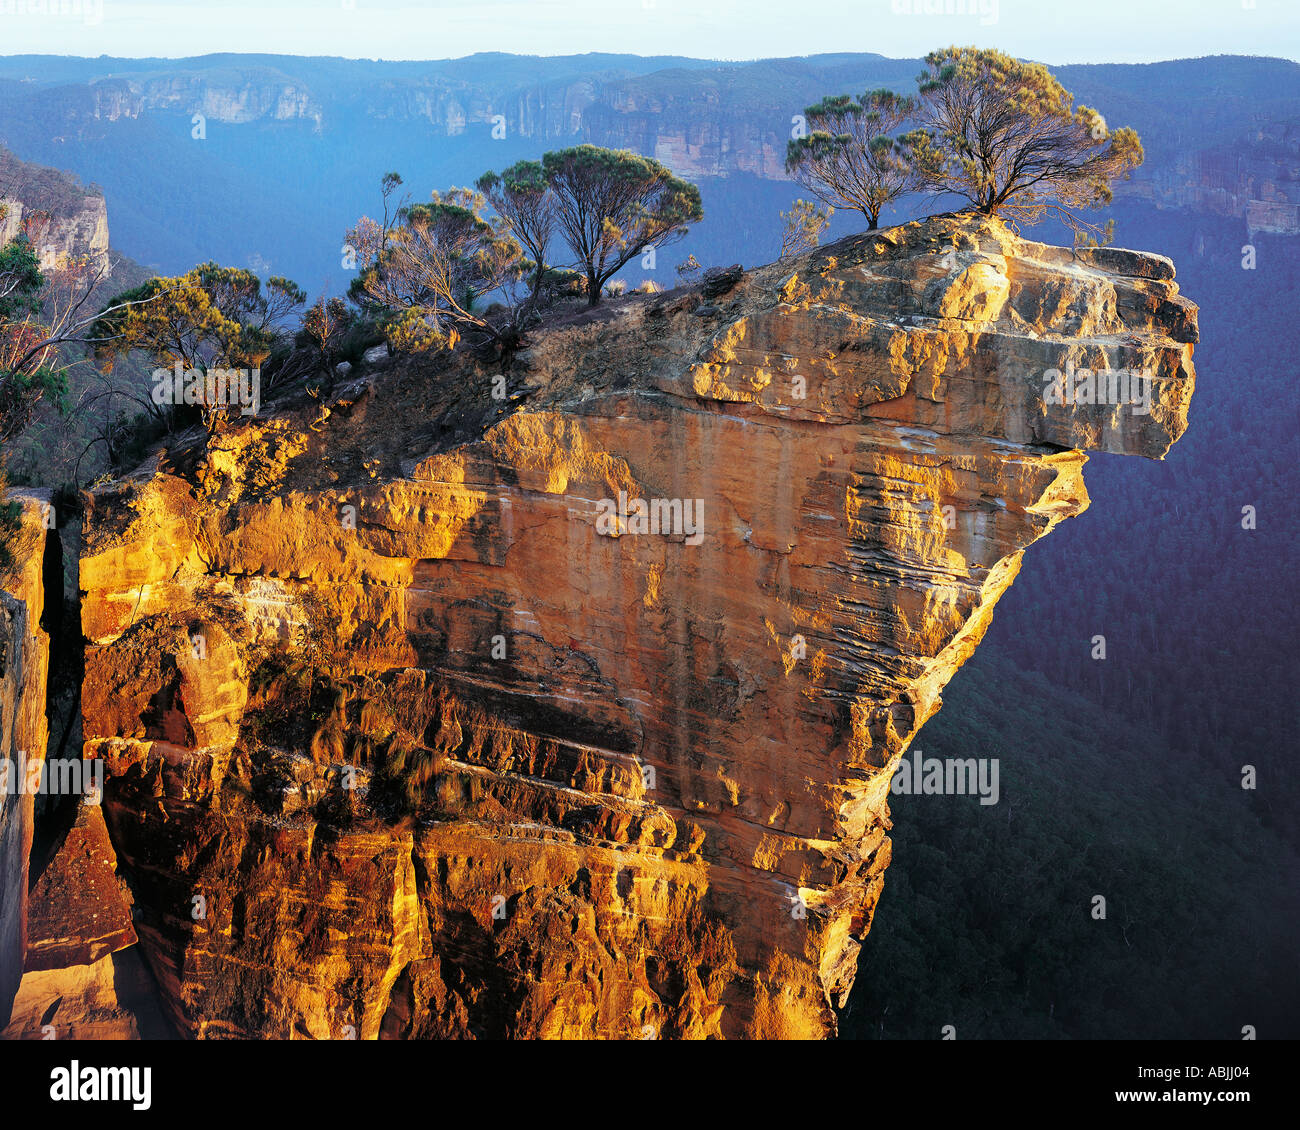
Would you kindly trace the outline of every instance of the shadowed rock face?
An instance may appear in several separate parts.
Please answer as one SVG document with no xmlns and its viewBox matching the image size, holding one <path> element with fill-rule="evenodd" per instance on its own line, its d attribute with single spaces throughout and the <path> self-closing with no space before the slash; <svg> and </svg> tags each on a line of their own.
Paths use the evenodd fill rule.
<svg viewBox="0 0 1300 1130">
<path fill-rule="evenodd" d="M 46 601 L 42 571 L 47 532 L 44 517 L 50 504 L 49 492 L 13 491 L 4 500 L 18 505 L 16 531 L 9 546 L 11 567 L 0 573 L 0 1028 L 7 1021 L 22 975 L 28 935 L 27 895 L 29 863 L 35 828 L 35 797 L 27 788 L 27 780 L 38 781 L 47 748 L 46 688 L 51 644 L 42 624 Z"/>
<path fill-rule="evenodd" d="M 888 784 L 895 764 L 981 636 L 1030 543 L 1088 504 L 1081 477 L 1086 448 L 1160 458 L 1186 427 L 1196 321 L 1166 259 L 1113 249 L 1077 253 L 1019 240 L 996 221 L 939 216 L 753 271 L 716 298 L 685 291 L 628 300 L 538 333 L 510 376 L 510 400 L 491 399 L 493 373 L 462 362 L 410 362 L 236 430 L 93 493 L 82 563 L 86 755 L 106 758 L 108 825 L 141 914 L 135 926 L 178 1028 L 198 1036 L 385 1036 L 801 1037 L 831 1035 L 889 864 Z M 1052 403 L 1050 370 L 1145 370 L 1146 403 Z"/>
<path fill-rule="evenodd" d="M 151 1018 L 158 1006 L 140 998 L 151 989 L 133 946 L 136 940 L 121 879 L 115 872 L 116 859 L 99 807 L 84 803 L 75 808 L 75 819 L 42 869 L 34 859 L 31 866 L 24 974 L 6 1027 L 0 1028 L 0 1039 L 135 1039 L 142 1034 L 136 1011 Z"/>
<path fill-rule="evenodd" d="M 103 957 L 135 943 L 136 937 L 117 874 L 116 859 L 99 807 L 83 803 L 77 807 L 74 823 L 39 876 L 33 876 L 29 893 L 28 935 L 24 968 L 27 972 L 56 970 L 93 965 Z"/>
</svg>

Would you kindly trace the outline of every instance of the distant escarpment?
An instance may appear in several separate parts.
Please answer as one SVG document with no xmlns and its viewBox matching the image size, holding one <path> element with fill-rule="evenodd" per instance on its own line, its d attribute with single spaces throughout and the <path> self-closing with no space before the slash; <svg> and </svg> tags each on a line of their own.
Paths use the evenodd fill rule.
<svg viewBox="0 0 1300 1130">
<path fill-rule="evenodd" d="M 51 271 L 66 265 L 70 259 L 85 259 L 93 270 L 103 273 L 108 271 L 110 254 L 106 201 L 100 192 L 87 190 L 70 174 L 17 160 L 11 153 L 0 147 L 0 248 L 24 233 L 32 239 L 43 271 Z"/>
<path fill-rule="evenodd" d="M 751 272 L 716 272 L 695 288 L 627 298 L 536 332 L 506 374 L 461 356 L 374 363 L 331 391 L 169 452 L 90 495 L 82 560 L 85 757 L 104 759 L 106 827 L 135 903 L 134 929 L 178 1031 L 197 1037 L 818 1037 L 832 1034 L 890 862 L 888 790 L 893 768 L 983 634 L 1027 547 L 1088 504 L 1081 474 L 1087 449 L 1160 458 L 1186 429 L 1197 310 L 1179 294 L 1168 259 L 1117 249 L 1069 250 L 1023 241 L 995 220 L 946 216 L 870 234 Z"/>
<path fill-rule="evenodd" d="M 114 294 L 143 282 L 152 273 L 111 246 L 106 199 L 98 188 L 85 186 L 73 173 L 22 161 L 0 146 L 0 248 L 22 235 L 32 242 L 42 272 L 48 275 L 71 268 L 79 279 L 98 283 L 88 305 L 105 305 Z"/>
</svg>

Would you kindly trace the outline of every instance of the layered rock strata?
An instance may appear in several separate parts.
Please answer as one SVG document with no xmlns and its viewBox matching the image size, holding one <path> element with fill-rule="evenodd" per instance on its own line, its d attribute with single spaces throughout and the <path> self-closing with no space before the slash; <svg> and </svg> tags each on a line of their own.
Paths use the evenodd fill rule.
<svg viewBox="0 0 1300 1130">
<path fill-rule="evenodd" d="M 890 862 L 888 790 L 893 767 L 981 637 L 1030 544 L 1088 504 L 1081 475 L 1087 449 L 1161 458 L 1186 427 L 1197 311 L 1179 293 L 1168 259 L 1115 249 L 1072 251 L 1023 241 L 995 220 L 944 216 L 864 236 L 698 289 L 628 299 L 540 330 L 507 373 L 458 359 L 411 359 L 154 459 L 130 478 L 92 492 L 82 559 L 86 756 L 105 759 L 107 824 L 137 903 L 136 929 L 176 1028 L 196 1037 L 818 1037 L 832 1034 Z"/>
<path fill-rule="evenodd" d="M 29 861 L 34 837 L 36 795 L 27 789 L 27 781 L 37 781 L 44 765 L 48 740 L 46 691 L 50 656 L 50 639 L 42 624 L 45 608 L 44 564 L 51 500 L 48 492 L 13 491 L 2 502 L 16 508 L 14 532 L 7 545 L 10 561 L 8 568 L 0 568 L 0 1028 L 7 1019 L 22 976 L 27 939 Z"/>
</svg>

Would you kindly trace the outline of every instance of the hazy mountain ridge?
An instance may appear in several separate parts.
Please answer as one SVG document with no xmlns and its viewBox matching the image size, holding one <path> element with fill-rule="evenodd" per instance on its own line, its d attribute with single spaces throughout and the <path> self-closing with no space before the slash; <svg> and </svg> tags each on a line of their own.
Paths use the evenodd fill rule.
<svg viewBox="0 0 1300 1130">
<path fill-rule="evenodd" d="M 0 140 L 26 159 L 73 170 L 103 184 L 119 241 L 127 252 L 165 272 L 180 272 L 205 258 L 287 274 L 311 289 L 343 290 L 350 276 L 339 262 L 342 231 L 362 213 L 375 207 L 377 178 L 391 168 L 403 173 L 413 199 L 558 146 L 585 141 L 649 153 L 701 185 L 707 217 L 680 248 L 704 262 L 764 263 L 776 254 L 777 213 L 801 192 L 784 174 L 784 147 L 801 109 L 824 94 L 882 86 L 910 89 L 921 62 L 866 54 L 841 54 L 729 64 L 686 58 L 608 55 L 555 58 L 485 55 L 423 64 L 229 54 L 177 60 L 73 59 L 27 56 L 0 59 Z M 1300 231 L 1293 165 L 1265 155 L 1273 171 L 1263 176 L 1250 152 L 1300 105 L 1300 66 L 1284 60 L 1221 57 L 1142 65 L 1065 66 L 1054 70 L 1081 102 L 1099 107 L 1110 122 L 1138 128 L 1148 159 L 1119 194 L 1224 215 L 1253 215 L 1266 230 Z M 927 202 L 905 202 L 891 222 L 935 209 Z M 831 236 L 854 231 L 853 217 L 840 216 Z M 659 282 L 672 282 L 670 263 L 656 265 Z"/>
</svg>

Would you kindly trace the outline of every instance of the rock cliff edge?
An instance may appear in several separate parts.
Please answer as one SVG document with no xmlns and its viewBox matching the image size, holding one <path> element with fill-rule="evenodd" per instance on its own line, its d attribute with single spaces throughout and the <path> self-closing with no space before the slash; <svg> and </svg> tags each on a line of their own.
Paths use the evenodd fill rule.
<svg viewBox="0 0 1300 1130">
<path fill-rule="evenodd" d="M 1166 258 L 1111 248 L 1074 251 L 1023 241 L 995 220 L 949 215 L 862 236 L 742 275 L 714 274 L 698 288 L 627 298 L 536 332 L 506 374 L 466 358 L 400 361 L 156 459 L 128 479 L 93 491 L 80 570 L 86 655 L 85 756 L 106 760 L 105 818 L 138 911 L 134 926 L 178 1030 L 200 1037 L 818 1037 L 832 1034 L 890 862 L 888 787 L 894 766 L 980 638 L 1029 545 L 1088 504 L 1081 473 L 1088 449 L 1161 458 L 1186 428 L 1197 317 Z"/>
</svg>

